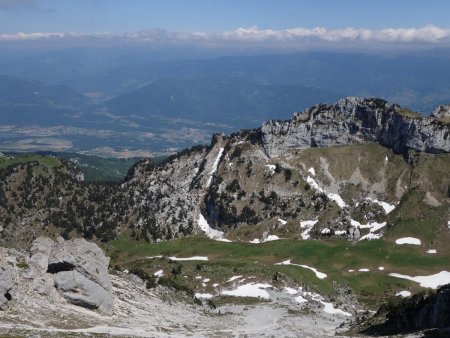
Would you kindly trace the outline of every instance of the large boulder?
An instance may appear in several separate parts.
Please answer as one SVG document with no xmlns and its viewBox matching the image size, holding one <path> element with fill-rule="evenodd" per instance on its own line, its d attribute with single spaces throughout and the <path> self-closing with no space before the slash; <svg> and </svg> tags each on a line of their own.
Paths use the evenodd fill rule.
<svg viewBox="0 0 450 338">
<path fill-rule="evenodd" d="M 54 276 L 54 286 L 60 295 L 73 304 L 96 310 L 106 314 L 112 313 L 113 305 L 112 289 L 108 271 L 109 258 L 105 256 L 100 248 L 95 243 L 90 243 L 83 239 L 77 239 L 66 241 L 60 239 L 56 242 L 44 237 L 40 237 L 34 241 L 31 250 L 31 259 L 42 271 Z"/>
</svg>

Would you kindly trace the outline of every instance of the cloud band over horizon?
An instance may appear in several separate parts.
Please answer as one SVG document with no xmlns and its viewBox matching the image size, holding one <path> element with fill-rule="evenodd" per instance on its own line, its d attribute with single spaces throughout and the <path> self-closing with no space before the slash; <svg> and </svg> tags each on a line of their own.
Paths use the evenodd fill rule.
<svg viewBox="0 0 450 338">
<path fill-rule="evenodd" d="M 127 33 L 78 33 L 74 32 L 62 33 L 58 32 L 6 33 L 0 33 L 0 42 L 20 42 L 45 40 L 50 41 L 79 41 L 132 42 L 152 44 L 159 44 L 190 43 L 208 46 L 235 45 L 245 44 L 268 47 L 272 45 L 278 47 L 293 47 L 311 44 L 335 45 L 340 43 L 353 44 L 363 44 L 394 45 L 398 44 L 405 45 L 416 45 L 441 46 L 445 47 L 450 46 L 450 28 L 442 28 L 432 25 L 429 25 L 417 28 L 394 28 L 374 29 L 356 28 L 350 27 L 338 29 L 328 29 L 323 27 L 307 28 L 299 27 L 280 30 L 260 29 L 258 27 L 240 28 L 233 30 L 213 33 L 199 32 L 174 32 L 158 29 L 153 29 Z"/>
</svg>

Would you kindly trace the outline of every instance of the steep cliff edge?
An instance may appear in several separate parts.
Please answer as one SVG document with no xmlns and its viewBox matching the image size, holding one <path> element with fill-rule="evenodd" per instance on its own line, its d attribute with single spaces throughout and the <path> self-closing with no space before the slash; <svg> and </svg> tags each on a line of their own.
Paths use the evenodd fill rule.
<svg viewBox="0 0 450 338">
<path fill-rule="evenodd" d="M 304 149 L 312 147 L 325 147 L 354 144 L 369 142 L 375 142 L 392 149 L 397 153 L 404 153 L 409 149 L 430 153 L 450 152 L 450 140 L 448 118 L 448 109 L 441 105 L 431 117 L 426 118 L 414 112 L 383 100 L 371 98 L 345 98 L 332 105 L 320 104 L 310 108 L 300 113 L 295 113 L 291 119 L 286 121 L 271 121 L 264 123 L 261 129 L 261 140 L 266 153 L 271 157 L 276 157 L 291 148 Z"/>
</svg>

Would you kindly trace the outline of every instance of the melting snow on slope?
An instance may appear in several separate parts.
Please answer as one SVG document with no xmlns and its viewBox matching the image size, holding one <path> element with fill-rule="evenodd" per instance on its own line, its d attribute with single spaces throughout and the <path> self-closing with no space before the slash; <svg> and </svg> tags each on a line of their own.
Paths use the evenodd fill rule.
<svg viewBox="0 0 450 338">
<path fill-rule="evenodd" d="M 298 303 L 306 303 L 307 301 L 307 299 L 303 298 L 301 295 L 294 298 Z"/>
<path fill-rule="evenodd" d="M 450 283 L 450 272 L 442 271 L 436 274 L 427 276 L 418 276 L 414 277 L 406 275 L 395 273 L 390 273 L 389 276 L 405 279 L 413 281 L 420 284 L 422 287 L 435 289 L 440 286 Z"/>
<path fill-rule="evenodd" d="M 388 214 L 394 210 L 396 206 L 388 203 L 387 202 L 379 201 L 379 200 L 368 197 L 365 199 L 381 206 L 384 210 L 386 214 Z"/>
<path fill-rule="evenodd" d="M 224 148 L 220 148 L 219 152 L 216 158 L 214 163 L 213 164 L 212 171 L 211 169 L 210 175 L 207 182 L 206 187 L 209 187 L 212 181 L 213 176 L 217 170 L 219 162 L 224 150 Z"/>
<path fill-rule="evenodd" d="M 282 219 L 278 218 L 278 222 L 282 225 L 286 225 L 287 223 L 288 222 Z"/>
<path fill-rule="evenodd" d="M 222 295 L 225 295 L 239 297 L 248 297 L 268 299 L 270 298 L 269 293 L 265 289 L 273 287 L 269 284 L 255 283 L 249 283 L 251 284 L 240 285 L 236 289 L 232 290 L 228 290 L 222 291 Z"/>
<path fill-rule="evenodd" d="M 382 236 L 382 234 L 378 234 L 370 233 L 368 234 L 367 234 L 363 236 L 358 240 L 362 241 L 369 240 L 373 240 L 380 239 Z"/>
<path fill-rule="evenodd" d="M 358 240 L 362 241 L 369 240 L 378 239 L 382 237 L 382 234 L 376 234 L 374 233 L 383 228 L 387 225 L 387 222 L 377 223 L 379 222 L 373 222 L 365 224 L 361 224 L 361 223 L 355 220 L 351 219 L 351 225 L 354 227 L 358 227 L 361 229 L 370 229 L 368 234 L 367 234 L 363 236 Z"/>
<path fill-rule="evenodd" d="M 351 314 L 340 309 L 334 308 L 332 303 L 328 303 L 321 300 L 318 301 L 323 305 L 324 305 L 324 312 L 331 314 L 338 314 L 346 316 L 352 316 Z"/>
<path fill-rule="evenodd" d="M 411 292 L 409 291 L 401 291 L 397 293 L 396 292 L 396 296 L 399 296 L 405 298 L 411 296 Z"/>
<path fill-rule="evenodd" d="M 307 183 L 314 189 L 322 193 L 326 194 L 327 197 L 332 200 L 336 202 L 340 208 L 343 208 L 347 206 L 347 205 L 344 201 L 339 195 L 334 193 L 328 192 L 321 188 L 315 180 L 310 176 L 308 176 L 307 179 Z"/>
<path fill-rule="evenodd" d="M 212 228 L 210 226 L 202 214 L 200 213 L 199 215 L 198 224 L 201 229 L 207 236 L 208 237 L 215 240 L 227 242 L 231 242 L 231 241 L 224 238 L 223 239 L 224 234 L 223 232 Z"/>
<path fill-rule="evenodd" d="M 279 263 L 274 264 L 277 265 L 291 265 L 300 267 L 311 270 L 312 271 L 315 273 L 317 278 L 322 279 L 326 278 L 328 276 L 324 273 L 320 272 L 316 269 L 312 267 L 306 266 L 308 265 L 303 265 L 291 263 L 291 260 L 287 260 Z"/>
<path fill-rule="evenodd" d="M 251 241 L 249 241 L 249 243 L 254 244 L 259 244 L 261 243 L 273 241 L 279 240 L 282 238 L 280 238 L 276 235 L 268 235 L 267 238 L 262 240 L 258 239 L 254 239 Z"/>
<path fill-rule="evenodd" d="M 275 172 L 276 166 L 271 164 L 269 164 L 265 166 L 268 168 L 268 169 L 271 175 L 275 174 Z"/>
<path fill-rule="evenodd" d="M 318 220 L 307 220 L 305 221 L 301 221 L 300 223 L 300 227 L 303 229 L 305 229 L 301 234 L 302 239 L 306 240 L 310 238 L 310 237 L 309 233 L 315 224 L 317 224 Z"/>
<path fill-rule="evenodd" d="M 242 277 L 242 275 L 237 275 L 239 276 L 235 276 L 231 277 L 228 281 L 227 279 L 227 282 L 232 282 Z"/>
<path fill-rule="evenodd" d="M 288 287 L 284 287 L 284 291 L 285 289 L 286 294 L 293 295 L 297 294 L 299 292 L 296 289 Z"/>
<path fill-rule="evenodd" d="M 191 257 L 182 258 L 178 257 L 166 257 L 169 259 L 175 261 L 208 261 L 208 257 L 204 256 L 193 256 Z"/>
<path fill-rule="evenodd" d="M 157 271 L 153 274 L 155 277 L 160 277 L 164 275 L 163 270 L 159 270 Z"/>
<path fill-rule="evenodd" d="M 395 241 L 395 243 L 401 245 L 405 244 L 416 245 L 421 245 L 421 243 L 420 239 L 415 238 L 411 237 L 403 237 L 405 238 L 400 238 Z"/>
<path fill-rule="evenodd" d="M 214 296 L 212 294 L 208 293 L 195 293 L 195 297 L 201 299 L 210 299 Z"/>
</svg>

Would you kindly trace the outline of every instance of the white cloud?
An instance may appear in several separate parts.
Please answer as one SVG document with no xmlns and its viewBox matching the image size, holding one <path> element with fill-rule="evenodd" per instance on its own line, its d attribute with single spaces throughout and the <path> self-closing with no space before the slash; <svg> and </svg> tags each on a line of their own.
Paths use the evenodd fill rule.
<svg viewBox="0 0 450 338">
<path fill-rule="evenodd" d="M 297 47 L 310 44 L 330 45 L 347 44 L 353 45 L 374 43 L 384 45 L 402 44 L 412 45 L 450 46 L 450 29 L 428 25 L 420 28 L 388 28 L 376 30 L 372 29 L 357 28 L 327 29 L 323 27 L 309 28 L 298 27 L 281 30 L 261 29 L 256 27 L 240 28 L 234 30 L 215 33 L 197 32 L 188 33 L 178 32 L 169 32 L 164 30 L 156 29 L 127 33 L 114 34 L 110 33 L 97 33 L 93 34 L 79 33 L 46 33 L 42 32 L 5 34 L 0 34 L 0 41 L 55 40 L 68 39 L 84 40 L 127 41 L 147 43 L 192 43 L 204 45 L 222 45 L 237 44 L 256 45 L 268 47 L 272 45 L 276 46 Z"/>
</svg>

